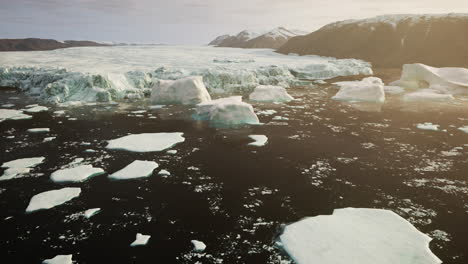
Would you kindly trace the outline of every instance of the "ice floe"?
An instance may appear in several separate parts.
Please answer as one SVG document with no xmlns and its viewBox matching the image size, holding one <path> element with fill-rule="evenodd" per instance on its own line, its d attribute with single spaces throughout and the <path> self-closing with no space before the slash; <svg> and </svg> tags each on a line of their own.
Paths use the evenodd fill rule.
<svg viewBox="0 0 468 264">
<path fill-rule="evenodd" d="M 143 246 L 147 244 L 151 236 L 149 235 L 144 235 L 140 233 L 138 233 L 137 232 L 135 241 L 134 241 L 129 245 L 132 247 L 139 246 Z"/>
<path fill-rule="evenodd" d="M 67 187 L 65 188 L 48 191 L 37 194 L 32 197 L 27 208 L 26 207 L 26 212 L 29 213 L 39 210 L 45 209 L 49 209 L 67 202 L 79 196 L 81 192 L 81 188 Z"/>
<path fill-rule="evenodd" d="M 194 247 L 194 249 L 192 250 L 199 252 L 203 252 L 206 248 L 206 244 L 201 241 L 195 240 L 191 240 L 191 242 Z"/>
<path fill-rule="evenodd" d="M 468 126 L 466 126 L 458 128 L 458 130 L 462 131 L 463 132 L 468 133 Z"/>
<path fill-rule="evenodd" d="M 421 123 L 416 125 L 416 126 L 418 129 L 427 130 L 438 131 L 439 129 L 439 125 L 433 124 L 429 122 L 425 122 L 427 123 Z"/>
<path fill-rule="evenodd" d="M 72 254 L 68 254 L 70 255 L 58 255 L 53 258 L 44 260 L 42 263 L 43 264 L 71 264 L 73 263 L 72 258 Z"/>
<path fill-rule="evenodd" d="M 291 95 L 288 94 L 285 88 L 280 86 L 266 85 L 260 85 L 255 88 L 254 92 L 249 95 L 249 99 L 253 101 L 266 102 L 288 102 L 294 99 Z"/>
<path fill-rule="evenodd" d="M 28 132 L 31 133 L 45 133 L 50 132 L 50 128 L 44 127 L 39 127 L 37 128 L 32 128 L 28 129 Z"/>
<path fill-rule="evenodd" d="M 84 212 L 84 216 L 89 219 L 90 218 L 95 215 L 99 213 L 101 210 L 101 208 L 91 208 L 93 209 L 89 209 Z"/>
<path fill-rule="evenodd" d="M 41 112 L 48 111 L 48 107 L 42 106 L 33 106 L 33 107 L 25 109 L 24 112 L 29 113 L 37 113 Z"/>
<path fill-rule="evenodd" d="M 385 99 L 385 95 L 384 88 L 382 80 L 376 77 L 367 77 L 360 81 L 349 81 L 339 82 L 333 83 L 341 88 L 336 95 L 331 98 L 335 100 L 357 102 L 367 102 L 384 103 Z"/>
<path fill-rule="evenodd" d="M 268 137 L 264 135 L 249 135 L 249 139 L 250 138 L 255 141 L 248 144 L 248 145 L 253 146 L 261 147 L 262 146 L 266 145 L 268 140 Z"/>
<path fill-rule="evenodd" d="M 429 250 L 430 237 L 420 232 L 406 220 L 391 211 L 379 209 L 348 208 L 334 210 L 333 214 L 306 218 L 298 222 L 286 226 L 280 238 L 280 244 L 296 263 L 301 264 L 318 263 L 322 264 L 341 263 L 348 261 L 363 264 L 392 264 L 396 263 L 403 264 L 434 264 L 442 262 Z"/>
<path fill-rule="evenodd" d="M 19 159 L 3 163 L 1 167 L 6 168 L 3 174 L 0 178 L 0 181 L 7 180 L 20 177 L 29 173 L 32 167 L 34 167 L 42 163 L 45 158 L 43 157 L 34 157 L 32 158 L 27 158 Z"/>
<path fill-rule="evenodd" d="M 54 182 L 60 183 L 71 182 L 82 182 L 92 177 L 100 175 L 106 172 L 100 168 L 96 168 L 91 165 L 79 165 L 74 167 L 62 169 L 56 171 L 51 174 L 50 179 Z"/>
<path fill-rule="evenodd" d="M 0 109 L 0 122 L 4 121 L 5 120 L 17 120 L 28 119 L 32 119 L 32 116 L 24 114 L 23 112 L 19 110 L 7 109 Z"/>
<path fill-rule="evenodd" d="M 107 149 L 122 150 L 130 151 L 135 152 L 148 152 L 161 151 L 172 147 L 177 144 L 185 141 L 185 139 L 182 132 L 174 132 L 172 133 L 150 133 L 134 134 L 111 140 L 108 141 Z"/>
<path fill-rule="evenodd" d="M 168 171 L 164 169 L 160 170 L 158 173 L 158 175 L 163 176 L 168 176 L 172 174 Z"/>
<path fill-rule="evenodd" d="M 158 166 L 157 162 L 151 161 L 146 161 L 136 160 L 131 163 L 122 169 L 110 175 L 109 174 L 109 178 L 116 180 L 122 180 L 139 178 L 151 176 L 153 172 Z"/>
<path fill-rule="evenodd" d="M 225 126 L 223 125 L 231 126 L 229 125 L 252 124 L 259 124 L 259 120 L 254 111 L 252 105 L 242 102 L 242 96 L 234 96 L 232 97 L 224 98 L 213 100 L 209 102 L 198 104 L 196 108 L 197 115 L 196 117 L 197 119 L 209 121 L 211 124 Z"/>
<path fill-rule="evenodd" d="M 176 80 L 161 80 L 155 83 L 152 89 L 151 96 L 151 100 L 153 104 L 173 104 L 194 105 L 200 103 L 211 101 L 211 97 L 206 88 L 203 82 L 203 76 L 191 76 Z"/>
</svg>

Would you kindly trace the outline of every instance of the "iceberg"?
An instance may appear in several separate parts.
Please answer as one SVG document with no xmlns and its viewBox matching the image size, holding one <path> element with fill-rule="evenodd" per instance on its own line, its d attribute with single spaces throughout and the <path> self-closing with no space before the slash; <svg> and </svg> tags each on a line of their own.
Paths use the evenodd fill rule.
<svg viewBox="0 0 468 264">
<path fill-rule="evenodd" d="M 333 214 L 306 218 L 298 222 L 287 225 L 280 237 L 280 242 L 285 251 L 291 256 L 295 263 L 302 264 L 318 263 L 323 264 L 332 264 L 349 262 L 364 264 L 437 264 L 442 262 L 429 250 L 430 237 L 419 231 L 406 220 L 391 211 L 380 209 L 347 208 L 334 210 Z"/>
<path fill-rule="evenodd" d="M 259 124 L 259 120 L 253 109 L 252 105 L 242 102 L 242 96 L 232 96 L 234 97 L 223 98 L 210 101 L 211 102 L 201 103 L 196 106 L 196 117 L 197 119 L 209 121 L 213 125 L 226 126 L 246 124 Z"/>
<path fill-rule="evenodd" d="M 39 210 L 45 209 L 49 209 L 67 202 L 79 196 L 81 192 L 81 188 L 74 188 L 69 187 L 65 188 L 43 192 L 33 196 L 30 201 L 28 206 L 26 209 L 26 213 L 30 213 Z"/>
<path fill-rule="evenodd" d="M 450 102 L 454 100 L 455 98 L 450 94 L 443 94 L 437 91 L 429 89 L 422 89 L 415 92 L 405 94 L 402 99 L 403 101 L 410 102 Z"/>
<path fill-rule="evenodd" d="M 101 208 L 91 208 L 93 209 L 89 209 L 84 212 L 84 216 L 88 219 L 97 214 L 101 211 Z"/>
<path fill-rule="evenodd" d="M 139 246 L 143 246 L 147 244 L 151 236 L 149 235 L 144 235 L 140 233 L 137 233 L 136 236 L 136 240 L 131 243 L 130 246 L 132 247 Z"/>
<path fill-rule="evenodd" d="M 51 174 L 50 179 L 54 182 L 58 183 L 77 182 L 82 182 L 92 177 L 104 174 L 106 172 L 100 168 L 96 168 L 91 165 L 78 165 L 78 166 L 70 168 L 61 169 L 56 171 Z"/>
<path fill-rule="evenodd" d="M 26 130 L 30 133 L 45 133 L 50 132 L 50 129 L 48 128 L 33 128 Z"/>
<path fill-rule="evenodd" d="M 384 103 L 385 99 L 384 85 L 381 79 L 376 77 L 367 77 L 360 81 L 348 81 L 332 83 L 340 87 L 340 89 L 336 95 L 331 98 L 335 100 L 357 102 L 367 102 Z"/>
<path fill-rule="evenodd" d="M 58 255 L 51 259 L 47 259 L 42 262 L 42 264 L 71 264 L 73 263 L 72 258 L 72 254 L 68 254 L 70 255 Z"/>
<path fill-rule="evenodd" d="M 266 145 L 268 140 L 267 136 L 263 135 L 249 135 L 249 139 L 250 138 L 255 141 L 248 144 L 249 146 L 253 146 L 260 147 Z"/>
<path fill-rule="evenodd" d="M 193 243 L 194 248 L 193 250 L 197 252 L 203 252 L 206 248 L 206 244 L 201 241 L 195 240 L 191 240 L 192 245 Z"/>
<path fill-rule="evenodd" d="M 172 147 L 179 143 L 184 142 L 185 138 L 183 137 L 183 133 L 179 132 L 175 132 L 171 133 L 149 133 L 135 134 L 126 136 L 108 141 L 107 149 L 122 150 L 130 151 L 135 152 L 149 152 L 162 151 Z"/>
<path fill-rule="evenodd" d="M 288 102 L 294 99 L 292 96 L 287 93 L 286 89 L 280 86 L 266 85 L 260 85 L 255 88 L 254 92 L 249 95 L 249 99 L 253 101 L 266 102 Z"/>
<path fill-rule="evenodd" d="M 110 175 L 109 176 L 110 179 L 119 180 L 123 180 L 147 177 L 151 176 L 154 170 L 155 169 L 159 166 L 156 162 L 152 161 L 147 161 L 135 160 L 124 168 Z"/>
<path fill-rule="evenodd" d="M 280 85 L 286 87 L 297 84 L 299 78 L 314 79 L 325 79 L 340 76 L 372 73 L 370 64 L 361 60 L 332 58 L 315 56 L 289 56 L 277 53 L 272 50 L 258 49 L 245 50 L 241 49 L 185 46 L 179 46 L 159 45 L 161 46 L 109 47 L 92 47 L 21 53 L 4 53 L 0 65 L 0 86 L 16 87 L 26 94 L 37 97 L 46 102 L 57 104 L 75 101 L 88 102 L 104 102 L 123 99 L 139 99 L 149 95 L 154 84 L 162 80 L 175 80 L 191 76 L 203 76 L 203 80 L 208 92 L 233 94 L 250 93 L 257 85 Z M 234 61 L 239 63 L 218 63 L 221 61 Z M 97 67 L 88 67 L 93 64 Z"/>
<path fill-rule="evenodd" d="M 414 64 L 404 64 L 400 80 L 394 82 L 391 84 L 411 89 L 422 89 L 427 88 L 439 91 L 441 93 L 456 95 L 457 94 L 468 94 L 468 69 L 464 68 L 455 68 L 451 67 L 443 68 L 438 68 L 418 63 Z"/>
<path fill-rule="evenodd" d="M 151 100 L 153 104 L 173 104 L 194 105 L 200 103 L 207 102 L 211 100 L 210 94 L 208 92 L 203 82 L 203 76 L 192 76 L 176 80 L 161 80 L 155 84 L 152 89 L 151 96 Z"/>
</svg>

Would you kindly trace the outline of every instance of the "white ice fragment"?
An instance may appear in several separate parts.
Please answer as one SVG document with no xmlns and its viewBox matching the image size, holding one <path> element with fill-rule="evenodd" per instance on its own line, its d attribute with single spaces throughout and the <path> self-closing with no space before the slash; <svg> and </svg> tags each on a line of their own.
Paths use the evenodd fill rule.
<svg viewBox="0 0 468 264">
<path fill-rule="evenodd" d="M 248 145 L 253 146 L 261 147 L 262 146 L 266 145 L 266 144 L 268 140 L 267 136 L 263 135 L 249 135 L 250 138 L 255 141 L 248 144 Z"/>
<path fill-rule="evenodd" d="M 63 110 L 57 110 L 59 111 L 54 111 L 53 114 L 58 115 L 64 115 L 65 113 L 65 111 Z"/>
<path fill-rule="evenodd" d="M 48 110 L 48 108 L 44 106 L 34 106 L 30 108 L 24 110 L 24 112 L 29 113 L 34 113 L 43 112 Z"/>
<path fill-rule="evenodd" d="M 45 133 L 50 132 L 50 129 L 48 128 L 33 128 L 26 130 L 30 133 Z"/>
<path fill-rule="evenodd" d="M 161 109 L 165 107 L 167 105 L 152 105 L 148 107 L 150 108 L 148 109 Z"/>
<path fill-rule="evenodd" d="M 173 155 L 177 154 L 177 150 L 170 150 L 166 151 L 166 153 Z"/>
<path fill-rule="evenodd" d="M 154 85 L 152 89 L 151 96 L 151 100 L 153 104 L 173 104 L 194 105 L 200 103 L 207 102 L 211 100 L 210 94 L 208 92 L 203 81 L 203 76 L 191 76 L 182 79 L 174 80 L 161 80 Z"/>
<path fill-rule="evenodd" d="M 425 122 L 427 123 L 421 123 L 416 125 L 416 126 L 418 129 L 427 130 L 438 131 L 439 129 L 439 125 L 436 125 L 429 122 Z"/>
<path fill-rule="evenodd" d="M 9 180 L 14 178 L 18 178 L 29 173 L 31 169 L 32 168 L 9 168 L 5 170 L 3 174 L 0 178 L 0 181 Z"/>
<path fill-rule="evenodd" d="M 193 243 L 194 248 L 193 250 L 197 252 L 203 252 L 206 248 L 206 244 L 201 241 L 195 240 L 191 240 L 192 245 Z"/>
<path fill-rule="evenodd" d="M 185 141 L 185 139 L 182 132 L 174 132 L 172 133 L 152 133 L 134 134 L 111 140 L 109 140 L 106 148 L 111 149 L 132 151 L 135 152 L 146 152 L 161 151 L 172 147 L 177 144 Z"/>
<path fill-rule="evenodd" d="M 1 105 L 1 107 L 10 108 L 16 106 L 13 104 L 5 104 Z"/>
<path fill-rule="evenodd" d="M 44 161 L 45 157 L 35 157 L 31 158 L 24 158 L 10 161 L 3 163 L 1 167 L 4 168 L 28 168 L 37 166 L 37 165 L 42 163 Z"/>
<path fill-rule="evenodd" d="M 249 95 L 249 99 L 253 101 L 266 102 L 288 102 L 294 99 L 291 95 L 288 94 L 285 88 L 280 86 L 266 85 L 260 85 L 255 88 L 254 92 Z"/>
<path fill-rule="evenodd" d="M 197 113 L 197 117 L 201 120 L 205 120 L 209 121 L 212 125 L 227 125 L 254 124 L 259 124 L 259 120 L 250 104 L 242 102 L 242 96 L 235 96 L 231 97 L 213 100 L 209 102 L 203 103 L 198 104 L 196 108 Z"/>
<path fill-rule="evenodd" d="M 382 79 L 375 77 L 367 77 L 360 81 L 349 81 L 339 82 L 333 83 L 341 88 L 336 95 L 331 98 L 335 100 L 357 102 L 367 102 L 384 103 L 385 99 L 385 94 Z"/>
<path fill-rule="evenodd" d="M 135 160 L 124 168 L 110 175 L 109 174 L 109 178 L 116 180 L 122 180 L 139 178 L 151 176 L 153 172 L 158 166 L 157 162 L 151 161 L 147 161 Z"/>
<path fill-rule="evenodd" d="M 84 216 L 89 219 L 90 218 L 95 215 L 99 213 L 101 210 L 101 208 L 91 208 L 93 209 L 89 209 L 84 212 Z"/>
<path fill-rule="evenodd" d="M 136 236 L 136 240 L 129 245 L 132 247 L 139 246 L 143 246 L 147 244 L 151 236 L 149 235 L 144 235 L 140 233 L 137 233 Z"/>
<path fill-rule="evenodd" d="M 72 264 L 72 254 L 68 254 L 70 255 L 58 255 L 51 259 L 47 259 L 42 262 L 42 264 Z"/>
<path fill-rule="evenodd" d="M 260 115 L 265 115 L 267 116 L 272 115 L 277 113 L 277 111 L 275 110 L 269 109 L 271 110 L 266 110 L 258 111 L 257 114 Z"/>
<path fill-rule="evenodd" d="M 450 94 L 443 94 L 437 91 L 429 89 L 422 89 L 415 92 L 405 94 L 402 99 L 405 101 L 410 102 L 449 102 L 454 100 L 455 98 Z"/>
<path fill-rule="evenodd" d="M 32 117 L 32 116 L 24 114 L 23 113 L 23 112 L 19 110 L 7 109 L 0 109 L 0 122 L 6 120 L 12 120 L 31 119 Z"/>
<path fill-rule="evenodd" d="M 298 222 L 286 226 L 280 238 L 281 245 L 296 263 L 303 264 L 317 263 L 324 264 L 332 264 L 348 262 L 363 264 L 437 264 L 442 262 L 429 250 L 430 237 L 419 231 L 406 220 L 391 211 L 380 209 L 348 208 L 334 210 L 333 215 L 324 215 L 306 218 Z"/>
<path fill-rule="evenodd" d="M 43 140 L 43 142 L 49 142 L 55 139 L 57 137 L 45 137 Z"/>
<path fill-rule="evenodd" d="M 32 197 L 27 208 L 26 209 L 26 213 L 34 212 L 35 211 L 45 209 L 49 209 L 67 202 L 74 198 L 78 197 L 81 192 L 81 188 L 73 188 L 67 187 L 65 188 L 48 191 L 37 194 Z"/>
<path fill-rule="evenodd" d="M 404 92 L 405 90 L 405 89 L 399 86 L 384 86 L 384 92 L 387 94 L 400 94 Z"/>
<path fill-rule="evenodd" d="M 160 170 L 158 173 L 158 175 L 163 176 L 167 176 L 171 175 L 170 172 L 164 169 Z"/>
<path fill-rule="evenodd" d="M 458 128 L 458 130 L 462 131 L 466 133 L 468 133 L 468 126 L 466 126 Z"/>
<path fill-rule="evenodd" d="M 92 177 L 100 175 L 106 172 L 100 168 L 96 168 L 91 165 L 80 165 L 70 168 L 61 169 L 56 171 L 51 174 L 50 179 L 54 182 L 60 183 L 69 182 L 82 182 Z"/>
</svg>

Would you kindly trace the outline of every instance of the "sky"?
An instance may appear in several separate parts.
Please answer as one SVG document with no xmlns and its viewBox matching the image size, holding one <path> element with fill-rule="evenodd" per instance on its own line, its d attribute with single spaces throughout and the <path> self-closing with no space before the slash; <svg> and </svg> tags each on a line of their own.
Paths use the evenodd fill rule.
<svg viewBox="0 0 468 264">
<path fill-rule="evenodd" d="M 203 0 L 38 0 L 0 0 L 0 38 L 24 38 L 28 37 L 49 38 L 60 40 L 83 40 L 112 41 L 132 43 L 200 44 L 206 44 L 217 36 L 225 34 L 234 34 L 245 29 L 260 30 L 268 30 L 279 26 L 311 32 L 328 23 L 342 20 L 363 18 L 386 14 L 431 13 L 468 13 L 468 0 Z"/>
</svg>

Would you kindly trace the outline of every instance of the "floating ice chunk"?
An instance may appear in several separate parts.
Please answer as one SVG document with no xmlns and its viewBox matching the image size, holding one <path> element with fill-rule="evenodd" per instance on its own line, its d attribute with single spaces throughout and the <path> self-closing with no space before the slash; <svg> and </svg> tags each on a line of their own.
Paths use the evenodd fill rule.
<svg viewBox="0 0 468 264">
<path fill-rule="evenodd" d="M 194 249 L 192 250 L 199 252 L 203 252 L 206 248 L 206 244 L 201 241 L 195 240 L 191 240 L 192 245 L 193 243 Z"/>
<path fill-rule="evenodd" d="M 72 254 L 68 255 L 58 255 L 51 259 L 47 259 L 42 262 L 42 264 L 72 264 Z"/>
<path fill-rule="evenodd" d="M 5 170 L 3 174 L 0 178 L 0 181 L 9 180 L 14 178 L 18 178 L 29 173 L 31 169 L 29 168 L 9 168 Z"/>
<path fill-rule="evenodd" d="M 280 241 L 285 250 L 291 257 L 295 263 L 302 264 L 318 263 L 323 264 L 342 263 L 348 261 L 353 263 L 368 264 L 434 264 L 442 262 L 429 250 L 430 237 L 420 232 L 406 220 L 391 211 L 379 209 L 348 208 L 334 210 L 333 215 L 310 217 L 287 226 L 280 237 Z"/>
<path fill-rule="evenodd" d="M 248 144 L 248 145 L 253 146 L 261 147 L 262 146 L 266 145 L 266 144 L 268 140 L 267 136 L 263 135 L 249 135 L 249 137 L 255 141 Z"/>
<path fill-rule="evenodd" d="M 459 130 L 464 132 L 467 133 L 468 133 L 468 126 L 466 126 L 458 128 Z"/>
<path fill-rule="evenodd" d="M 37 165 L 42 163 L 44 161 L 45 157 L 34 157 L 32 158 L 25 158 L 14 160 L 7 162 L 3 163 L 1 167 L 4 168 L 28 168 L 37 166 Z"/>
<path fill-rule="evenodd" d="M 434 89 L 449 94 L 468 94 L 468 69 L 464 68 L 437 68 L 418 63 L 416 64 L 407 64 L 403 65 L 402 75 L 400 79 L 392 84 L 408 88 L 414 89 L 429 88 Z"/>
<path fill-rule="evenodd" d="M 170 172 L 164 169 L 160 170 L 158 173 L 158 175 L 163 176 L 167 176 L 171 175 Z"/>
<path fill-rule="evenodd" d="M 165 107 L 167 105 L 152 105 L 148 107 L 151 109 L 161 109 Z"/>
<path fill-rule="evenodd" d="M 84 216 L 89 219 L 90 218 L 95 215 L 99 213 L 101 210 L 101 208 L 91 208 L 93 209 L 89 209 L 84 212 Z"/>
<path fill-rule="evenodd" d="M 265 115 L 267 116 L 272 115 L 277 113 L 277 111 L 275 110 L 269 109 L 271 110 L 267 110 L 259 111 L 256 113 L 259 115 Z"/>
<path fill-rule="evenodd" d="M 43 139 L 43 142 L 49 142 L 55 139 L 57 137 L 47 137 Z"/>
<path fill-rule="evenodd" d="M 151 96 L 151 100 L 153 104 L 175 104 L 194 105 L 200 103 L 207 102 L 211 100 L 210 94 L 208 92 L 203 82 L 203 76 L 192 76 L 172 81 L 174 80 L 161 80 L 154 85 L 152 89 Z"/>
<path fill-rule="evenodd" d="M 213 100 L 209 102 L 198 104 L 196 108 L 197 118 L 208 121 L 212 124 L 217 125 L 229 125 L 252 124 L 259 124 L 259 120 L 250 104 L 242 102 L 242 96 L 234 96 L 232 97 L 224 98 Z"/>
<path fill-rule="evenodd" d="M 91 165 L 80 165 L 75 167 L 62 169 L 56 171 L 51 174 L 50 179 L 55 182 L 59 183 L 70 182 L 82 182 L 92 177 L 100 175 L 105 173 L 104 169 L 99 168 L 95 168 Z"/>
<path fill-rule="evenodd" d="M 146 152 L 161 151 L 172 147 L 177 144 L 185 141 L 185 139 L 182 132 L 174 132 L 172 133 L 151 133 L 135 134 L 126 136 L 108 141 L 108 144 L 106 148 L 111 149 L 132 151 L 135 152 Z"/>
<path fill-rule="evenodd" d="M 33 128 L 26 130 L 30 133 L 45 133 L 50 132 L 50 129 L 48 128 Z"/>
<path fill-rule="evenodd" d="M 166 153 L 173 155 L 177 154 L 177 150 L 168 150 Z"/>
<path fill-rule="evenodd" d="M 144 235 L 140 233 L 137 233 L 136 236 L 136 240 L 129 245 L 132 247 L 139 246 L 143 246 L 147 244 L 151 236 L 149 235 Z"/>
<path fill-rule="evenodd" d="M 276 116 L 272 118 L 272 120 L 277 121 L 288 121 L 289 119 L 289 118 L 281 116 Z"/>
<path fill-rule="evenodd" d="M 415 126 L 419 129 L 426 130 L 438 131 L 439 129 L 439 125 L 436 125 L 429 122 L 425 122 L 427 123 L 418 124 Z"/>
<path fill-rule="evenodd" d="M 333 83 L 341 88 L 336 95 L 331 98 L 337 100 L 343 101 L 366 102 L 384 103 L 385 99 L 385 94 L 382 80 L 380 78 L 372 77 L 368 77 L 360 81 L 351 81 L 339 82 Z"/>
<path fill-rule="evenodd" d="M 48 108 L 44 106 L 35 106 L 24 110 L 24 112 L 29 113 L 36 113 L 41 112 L 48 111 Z"/>
<path fill-rule="evenodd" d="M 23 113 L 23 112 L 19 110 L 7 109 L 0 109 L 0 122 L 4 121 L 5 120 L 14 120 L 27 119 L 31 119 L 32 117 L 32 116 L 24 114 Z"/>
<path fill-rule="evenodd" d="M 65 113 L 65 111 L 63 110 L 60 110 L 52 112 L 56 115 L 64 115 Z"/>
<path fill-rule="evenodd" d="M 16 106 L 13 104 L 4 104 L 0 106 L 4 107 L 9 108 Z"/>
<path fill-rule="evenodd" d="M 405 89 L 399 86 L 384 86 L 384 92 L 387 94 L 400 94 L 404 92 L 405 90 Z"/>
<path fill-rule="evenodd" d="M 110 175 L 109 174 L 109 178 L 116 180 L 122 180 L 139 178 L 151 176 L 153 172 L 158 166 L 157 162 L 151 161 L 147 161 L 135 160 L 124 168 Z"/>
<path fill-rule="evenodd" d="M 43 192 L 33 196 L 30 201 L 28 206 L 26 209 L 26 213 L 34 212 L 35 211 L 45 209 L 49 209 L 67 202 L 79 196 L 81 192 L 81 188 L 72 188 L 69 187 L 65 188 Z"/>
<path fill-rule="evenodd" d="M 249 99 L 253 101 L 268 102 L 288 102 L 294 99 L 292 96 L 287 93 L 286 89 L 280 86 L 266 85 L 260 85 L 255 88 L 254 92 L 249 95 Z"/>
<path fill-rule="evenodd" d="M 405 101 L 410 102 L 422 102 L 426 101 L 433 102 L 449 102 L 454 100 L 454 97 L 450 94 L 442 94 L 436 91 L 428 89 L 422 89 L 420 90 L 415 92 L 409 93 L 404 95 L 402 99 Z"/>
</svg>

